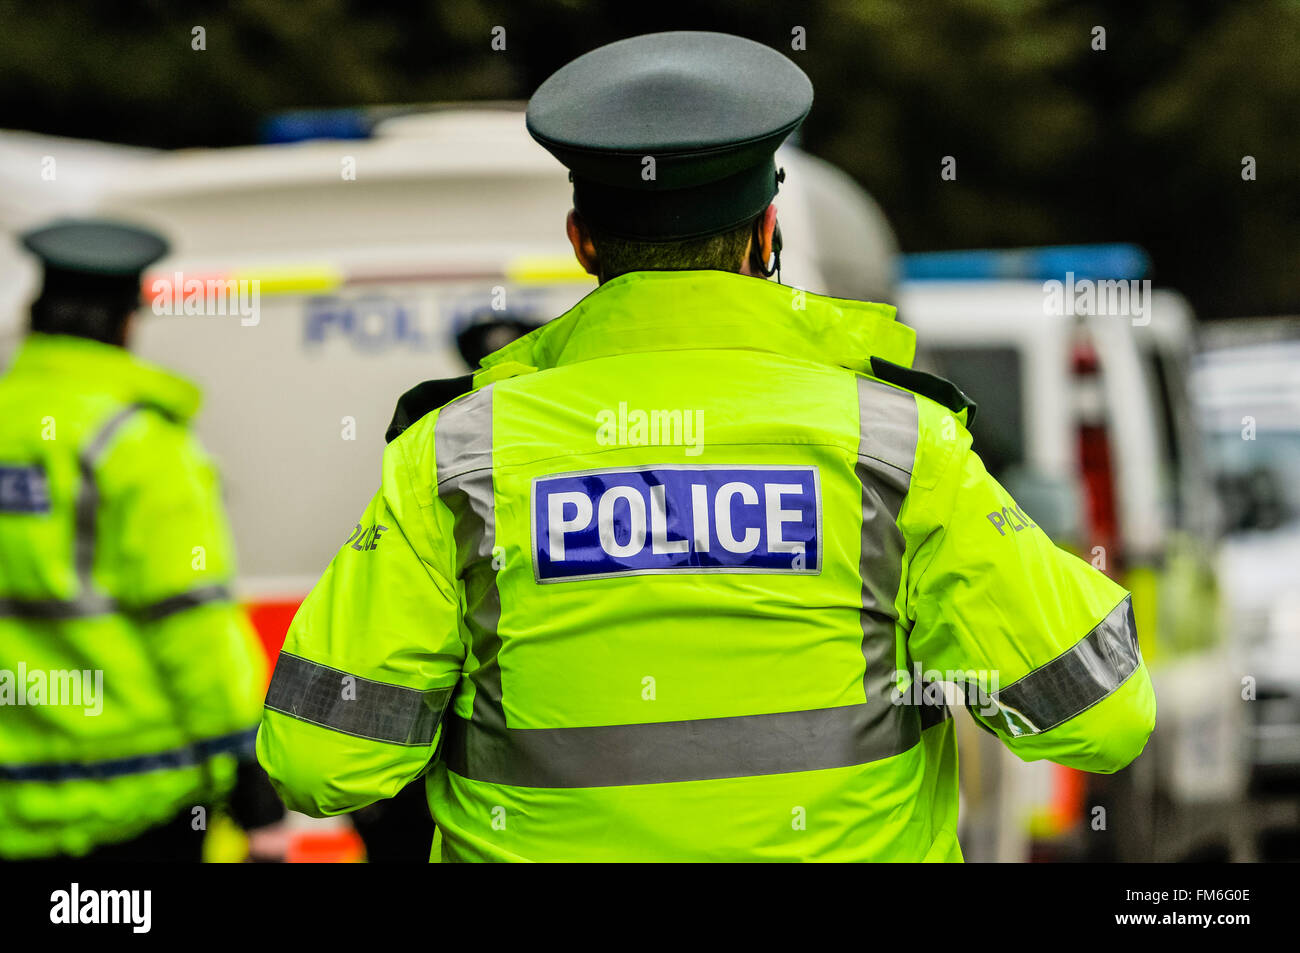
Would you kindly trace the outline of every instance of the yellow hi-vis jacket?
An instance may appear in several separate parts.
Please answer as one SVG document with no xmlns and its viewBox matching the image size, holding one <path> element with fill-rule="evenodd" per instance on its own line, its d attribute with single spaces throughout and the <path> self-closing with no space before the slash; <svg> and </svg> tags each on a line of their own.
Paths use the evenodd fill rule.
<svg viewBox="0 0 1300 953">
<path fill-rule="evenodd" d="M 196 387 L 111 345 L 71 336 L 31 334 L 0 383 L 0 858 L 83 854 L 99 845 L 129 839 L 181 812 L 220 800 L 234 784 L 237 753 L 252 745 L 265 669 L 261 647 L 228 588 L 233 570 L 233 549 L 221 507 L 215 470 L 186 425 L 200 403 Z"/>
<path fill-rule="evenodd" d="M 720 272 L 640 272 L 609 280 L 568 313 L 489 357 L 469 392 L 418 418 L 386 448 L 381 487 L 294 620 L 269 688 L 258 754 L 289 806 L 314 815 L 339 814 L 394 794 L 424 771 L 445 860 L 958 860 L 956 741 L 949 711 L 920 682 L 956 678 L 975 690 L 977 717 L 1018 755 L 1106 773 L 1130 763 L 1153 729 L 1155 703 L 1125 591 L 1083 561 L 1057 548 L 984 469 L 970 442 L 967 401 L 947 383 L 910 370 L 915 338 L 887 306 L 823 298 L 758 279 Z"/>
</svg>

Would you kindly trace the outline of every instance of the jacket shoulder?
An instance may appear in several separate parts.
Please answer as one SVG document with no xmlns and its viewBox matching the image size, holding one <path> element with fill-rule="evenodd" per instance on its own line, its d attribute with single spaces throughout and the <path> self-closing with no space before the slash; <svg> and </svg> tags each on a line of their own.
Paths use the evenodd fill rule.
<svg viewBox="0 0 1300 953">
<path fill-rule="evenodd" d="M 142 466 L 187 468 L 198 465 L 209 465 L 210 461 L 200 441 L 186 420 L 177 416 L 166 407 L 146 401 L 128 403 L 115 400 L 100 403 L 96 408 L 79 447 L 79 455 L 100 470 L 110 464 L 132 470 L 133 462 Z"/>
<path fill-rule="evenodd" d="M 967 410 L 966 423 L 967 427 L 973 422 L 977 407 L 976 403 L 951 381 L 933 374 L 902 366 L 881 358 L 873 356 L 870 361 L 873 375 L 881 380 L 921 395 L 940 404 L 956 414 Z"/>
<path fill-rule="evenodd" d="M 385 435 L 386 442 L 390 443 L 430 412 L 438 409 L 454 399 L 470 392 L 473 387 L 473 374 L 469 374 L 459 377 L 425 381 L 408 390 L 399 398 L 391 421 Z"/>
</svg>

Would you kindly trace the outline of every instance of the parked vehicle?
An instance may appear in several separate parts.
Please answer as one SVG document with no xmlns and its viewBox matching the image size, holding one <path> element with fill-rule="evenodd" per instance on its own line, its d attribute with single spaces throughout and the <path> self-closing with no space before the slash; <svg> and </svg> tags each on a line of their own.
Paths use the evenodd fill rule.
<svg viewBox="0 0 1300 953">
<path fill-rule="evenodd" d="M 1156 732 L 1139 762 L 1112 778 L 1088 776 L 1049 764 L 1022 764 L 979 733 L 969 732 L 964 757 L 976 752 L 992 796 L 968 812 L 967 821 L 990 834 L 987 859 L 1062 857 L 1165 859 L 1224 854 L 1234 842 L 1231 807 L 1240 795 L 1244 779 L 1239 730 L 1240 708 L 1231 634 L 1222 621 L 1214 564 L 1215 529 L 1209 483 L 1187 394 L 1187 368 L 1194 344 L 1193 319 L 1186 302 L 1172 290 L 1133 291 L 1132 307 L 1117 315 L 1097 298 L 1091 309 L 1062 304 L 1061 290 L 1088 282 L 1140 280 L 1146 256 L 1126 245 L 1003 252 L 905 256 L 899 316 L 917 329 L 922 349 L 918 364 L 953 380 L 981 406 L 971 431 L 987 466 L 1038 524 L 1059 543 L 1107 572 L 1132 591 L 1143 654 L 1151 669 L 1159 704 Z"/>
<path fill-rule="evenodd" d="M 1300 791 L 1300 319 L 1230 320 L 1208 330 L 1193 376 L 1199 416 L 1223 505 L 1226 534 L 1219 565 L 1231 614 L 1243 635 L 1245 677 L 1250 678 L 1247 739 L 1252 786 L 1257 792 L 1293 795 Z"/>
</svg>

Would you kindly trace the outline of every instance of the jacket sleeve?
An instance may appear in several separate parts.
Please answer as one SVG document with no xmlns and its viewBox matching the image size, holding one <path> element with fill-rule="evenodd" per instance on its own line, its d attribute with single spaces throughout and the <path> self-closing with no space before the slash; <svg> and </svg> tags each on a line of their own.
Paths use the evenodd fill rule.
<svg viewBox="0 0 1300 953">
<path fill-rule="evenodd" d="M 907 552 L 905 606 L 910 658 L 939 681 L 965 681 L 970 712 L 1024 760 L 1046 759 L 1090 772 L 1111 773 L 1127 765 L 1141 752 L 1155 723 L 1155 696 L 1138 647 L 1129 593 L 1091 565 L 1057 547 L 985 470 L 966 428 L 929 401 L 920 400 L 921 431 L 912 485 L 900 516 Z M 972 703 L 972 684 L 981 692 Z"/>
<path fill-rule="evenodd" d="M 266 669 L 263 652 L 245 613 L 232 599 L 234 564 L 233 542 L 221 503 L 219 480 L 214 466 L 195 438 L 186 428 L 146 409 L 100 467 L 107 498 L 99 534 L 113 555 L 101 565 L 110 574 L 106 586 L 139 624 L 160 681 L 186 734 L 205 754 L 243 753 L 251 757 Z"/>
<path fill-rule="evenodd" d="M 459 622 L 459 595 L 454 579 L 451 519 L 436 499 L 432 475 L 414 480 L 404 446 L 420 432 L 412 431 L 385 450 L 382 485 L 293 620 L 269 688 L 257 743 L 258 756 L 288 807 L 316 817 L 346 812 L 394 795 L 426 769 L 435 750 L 441 717 L 458 681 L 465 657 Z"/>
</svg>

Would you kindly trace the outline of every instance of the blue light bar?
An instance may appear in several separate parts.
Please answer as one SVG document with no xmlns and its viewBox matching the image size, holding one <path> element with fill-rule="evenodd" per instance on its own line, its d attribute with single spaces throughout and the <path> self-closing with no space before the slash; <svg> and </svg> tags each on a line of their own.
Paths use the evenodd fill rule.
<svg viewBox="0 0 1300 953">
<path fill-rule="evenodd" d="M 340 140 L 366 139 L 370 136 L 372 121 L 363 109 L 342 108 L 337 109 L 297 110 L 272 115 L 262 122 L 260 130 L 260 141 L 266 144 L 280 144 L 319 139 Z"/>
<path fill-rule="evenodd" d="M 901 276 L 903 280 L 1021 280 L 1042 281 L 1065 278 L 1067 273 L 1073 273 L 1076 279 L 1136 279 L 1144 277 L 1150 269 L 1150 258 L 1143 249 L 1133 244 L 1116 243 L 1112 244 L 1051 246 L 998 250 L 968 250 L 913 253 L 901 255 Z"/>
</svg>

